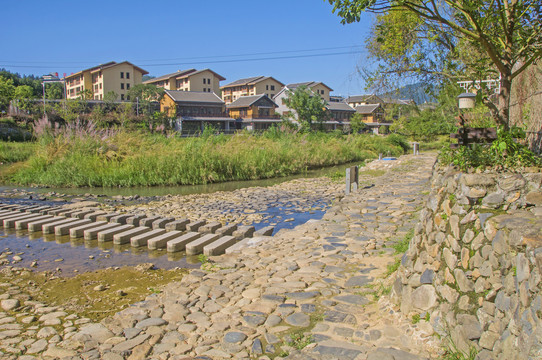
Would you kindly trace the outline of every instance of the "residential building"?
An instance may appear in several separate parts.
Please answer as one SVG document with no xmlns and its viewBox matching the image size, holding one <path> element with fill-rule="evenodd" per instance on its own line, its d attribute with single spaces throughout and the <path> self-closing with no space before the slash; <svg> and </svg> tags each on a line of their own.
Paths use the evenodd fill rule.
<svg viewBox="0 0 542 360">
<path fill-rule="evenodd" d="M 160 103 L 160 110 L 168 114 L 168 116 L 176 118 L 175 123 L 176 130 L 184 132 L 193 132 L 203 130 L 207 124 L 226 130 L 235 129 L 235 121 L 229 117 L 226 111 L 225 103 L 214 92 L 200 92 L 176 90 L 165 90 L 165 93 Z"/>
<path fill-rule="evenodd" d="M 356 113 L 356 110 L 344 102 L 339 102 L 331 101 L 325 106 L 329 114 L 329 118 L 324 122 L 325 129 L 331 130 L 342 129 L 349 126 L 351 116 Z"/>
<path fill-rule="evenodd" d="M 333 89 L 323 83 L 319 82 L 305 82 L 301 83 L 296 83 L 285 85 L 273 99 L 278 106 L 277 111 L 279 114 L 284 115 L 289 112 L 293 111 L 285 105 L 285 99 L 288 95 L 288 91 L 295 91 L 299 86 L 304 86 L 311 90 L 315 94 L 317 94 L 321 97 L 327 102 L 331 102 L 330 93 Z"/>
<path fill-rule="evenodd" d="M 230 118 L 238 119 L 242 123 L 242 127 L 251 130 L 263 130 L 268 128 L 273 124 L 281 122 L 280 116 L 275 113 L 276 103 L 265 94 L 259 94 L 261 95 L 242 96 L 233 102 L 227 105 Z"/>
<path fill-rule="evenodd" d="M 381 98 L 376 95 L 372 94 L 368 95 L 356 95 L 350 96 L 346 99 L 346 103 L 352 107 L 355 108 L 358 106 L 362 105 L 373 104 L 384 104 L 384 102 Z"/>
<path fill-rule="evenodd" d="M 179 70 L 173 73 L 164 75 L 145 81 L 144 84 L 152 84 L 167 90 L 196 91 L 197 92 L 212 92 L 216 94 L 220 94 L 220 81 L 226 80 L 224 77 L 209 69 L 198 70 L 194 69 L 189 69 L 187 70 Z"/>
<path fill-rule="evenodd" d="M 230 104 L 243 96 L 251 96 L 263 94 L 267 95 L 268 98 L 272 99 L 284 85 L 284 84 L 272 77 L 266 76 L 258 76 L 241 79 L 228 84 L 221 87 L 222 93 L 222 98 L 226 104 Z"/>
<path fill-rule="evenodd" d="M 80 97 L 82 92 L 88 90 L 90 91 L 94 100 L 103 100 L 105 95 L 110 92 L 113 92 L 119 96 L 118 100 L 129 100 L 128 91 L 135 85 L 142 83 L 142 76 L 149 73 L 147 71 L 138 67 L 127 61 L 119 63 L 113 61 L 83 70 L 65 77 L 66 89 L 66 99 L 75 99 Z"/>
<path fill-rule="evenodd" d="M 384 119 L 384 109 L 381 104 L 367 104 L 365 105 L 360 105 L 355 107 L 355 112 L 363 116 L 362 121 L 367 124 L 376 123 L 382 123 L 386 122 Z"/>
</svg>

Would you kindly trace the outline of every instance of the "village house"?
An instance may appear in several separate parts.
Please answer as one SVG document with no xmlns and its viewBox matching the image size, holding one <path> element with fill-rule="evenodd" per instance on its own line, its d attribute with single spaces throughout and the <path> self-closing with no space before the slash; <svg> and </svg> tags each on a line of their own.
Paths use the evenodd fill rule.
<svg viewBox="0 0 542 360">
<path fill-rule="evenodd" d="M 230 104 L 243 96 L 251 96 L 263 94 L 267 95 L 268 98 L 272 99 L 284 85 L 284 84 L 272 77 L 266 76 L 256 76 L 258 77 L 253 77 L 241 79 L 228 84 L 221 87 L 222 93 L 222 98 L 226 104 Z"/>
<path fill-rule="evenodd" d="M 319 95 L 322 98 L 327 102 L 330 102 L 330 93 L 333 89 L 321 82 L 304 82 L 300 83 L 294 83 L 286 85 L 277 93 L 273 99 L 276 104 L 278 105 L 277 112 L 282 115 L 292 112 L 292 109 L 288 108 L 285 103 L 285 100 L 288 96 L 288 91 L 294 92 L 297 88 L 301 86 L 305 86 L 315 94 Z"/>
<path fill-rule="evenodd" d="M 224 77 L 209 69 L 198 70 L 194 69 L 189 69 L 187 70 L 179 70 L 173 73 L 164 75 L 145 81 L 144 84 L 152 84 L 167 90 L 193 91 L 200 92 L 212 92 L 216 94 L 220 94 L 220 81 L 226 80 Z"/>
<path fill-rule="evenodd" d="M 66 99 L 76 99 L 80 97 L 82 92 L 89 90 L 94 100 L 103 100 L 105 95 L 110 92 L 114 92 L 118 96 L 120 101 L 129 100 L 128 91 L 135 85 L 142 84 L 142 76 L 148 74 L 148 72 L 126 61 L 119 63 L 113 61 L 83 70 L 65 77 L 66 91 Z"/>
<path fill-rule="evenodd" d="M 275 113 L 276 103 L 265 94 L 259 94 L 261 95 L 242 96 L 233 102 L 227 105 L 229 116 L 234 119 L 240 120 L 242 127 L 251 130 L 264 130 L 277 123 L 281 122 L 280 116 Z"/>
<path fill-rule="evenodd" d="M 207 124 L 216 128 L 224 130 L 231 130 L 236 128 L 235 120 L 229 117 L 226 111 L 225 103 L 214 92 L 201 92 L 174 90 L 165 90 L 165 93 L 160 103 L 160 110 L 165 113 L 170 117 L 175 118 L 175 130 L 183 132 L 195 132 L 203 130 Z"/>
<path fill-rule="evenodd" d="M 325 129 L 329 130 L 344 129 L 349 127 L 350 121 L 351 116 L 355 114 L 356 110 L 344 102 L 329 101 L 326 106 L 327 112 L 328 110 L 329 117 L 324 123 Z"/>
<path fill-rule="evenodd" d="M 360 105 L 355 108 L 356 113 L 362 115 L 361 121 L 370 129 L 375 133 L 379 134 L 379 129 L 383 126 L 387 126 L 391 125 L 391 121 L 387 121 L 384 117 L 384 109 L 381 104 L 368 104 L 364 105 Z"/>
<path fill-rule="evenodd" d="M 384 100 L 382 99 L 378 96 L 373 94 L 368 94 L 370 95 L 354 95 L 350 96 L 346 99 L 346 103 L 352 107 L 355 108 L 358 106 L 362 105 L 373 104 L 379 104 L 384 105 Z"/>
</svg>

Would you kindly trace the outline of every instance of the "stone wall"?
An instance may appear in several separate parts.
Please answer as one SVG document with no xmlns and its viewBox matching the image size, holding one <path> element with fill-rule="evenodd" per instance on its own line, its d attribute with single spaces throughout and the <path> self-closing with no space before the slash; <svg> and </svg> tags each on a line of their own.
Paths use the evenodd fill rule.
<svg viewBox="0 0 542 360">
<path fill-rule="evenodd" d="M 402 312 L 410 317 L 424 319 L 430 322 L 436 332 L 460 351 L 467 353 L 474 347 L 478 352 L 477 359 L 542 359 L 542 200 L 542 173 L 462 173 L 452 168 L 440 168 L 437 163 L 433 171 L 431 190 L 407 252 L 403 257 L 391 295 L 400 305 Z"/>
</svg>

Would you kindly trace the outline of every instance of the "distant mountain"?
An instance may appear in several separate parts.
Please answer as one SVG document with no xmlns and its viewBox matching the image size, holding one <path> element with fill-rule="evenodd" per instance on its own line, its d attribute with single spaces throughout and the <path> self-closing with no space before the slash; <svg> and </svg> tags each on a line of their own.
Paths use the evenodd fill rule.
<svg viewBox="0 0 542 360">
<path fill-rule="evenodd" d="M 414 84 L 406 85 L 394 91 L 382 94 L 377 96 L 384 98 L 399 99 L 405 100 L 410 99 L 415 101 L 419 105 L 426 103 L 433 103 L 437 101 L 433 94 L 427 94 L 425 90 L 426 88 L 424 84 L 420 83 L 416 83 Z M 434 91 L 436 92 L 436 88 Z"/>
</svg>

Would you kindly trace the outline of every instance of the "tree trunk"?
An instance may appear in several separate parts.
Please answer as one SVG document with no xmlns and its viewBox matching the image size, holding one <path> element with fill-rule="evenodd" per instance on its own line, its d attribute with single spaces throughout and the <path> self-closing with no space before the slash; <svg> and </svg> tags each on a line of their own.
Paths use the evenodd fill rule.
<svg viewBox="0 0 542 360">
<path fill-rule="evenodd" d="M 500 126 L 504 126 L 506 130 L 509 128 L 510 114 L 510 104 L 512 83 L 511 76 L 511 71 L 506 74 L 501 74 L 500 92 L 498 95 L 497 107 L 498 111 L 497 116 L 497 122 Z"/>
</svg>

